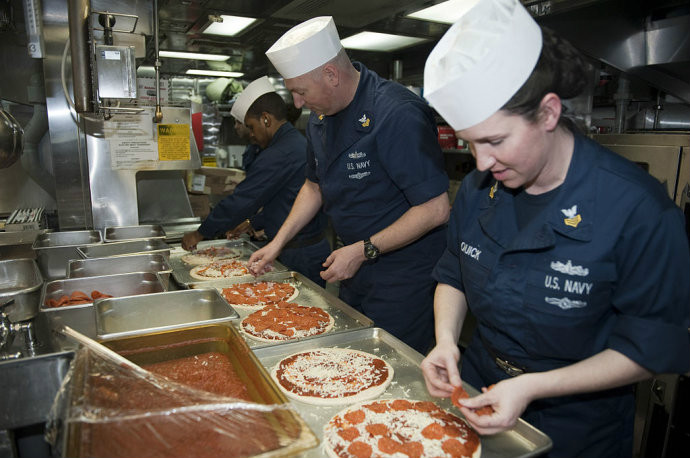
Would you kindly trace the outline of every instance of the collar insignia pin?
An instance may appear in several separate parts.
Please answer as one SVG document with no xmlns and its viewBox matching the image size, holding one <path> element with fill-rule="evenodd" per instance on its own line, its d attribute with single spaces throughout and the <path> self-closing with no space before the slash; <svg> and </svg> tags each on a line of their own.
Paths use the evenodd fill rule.
<svg viewBox="0 0 690 458">
<path fill-rule="evenodd" d="M 367 118 L 366 114 L 361 115 L 363 116 L 357 121 L 361 123 L 362 127 L 368 127 L 370 123 L 370 119 L 368 118 Z"/>
<path fill-rule="evenodd" d="M 324 114 L 320 114 L 318 117 L 319 120 L 323 120 L 324 118 Z"/>
<path fill-rule="evenodd" d="M 564 220 L 564 224 L 572 227 L 576 228 L 582 220 L 581 215 L 577 213 L 577 205 L 573 205 L 570 209 L 561 209 L 561 211 L 566 217 Z"/>
<path fill-rule="evenodd" d="M 494 199 L 494 197 L 498 187 L 498 181 L 496 181 L 490 189 L 489 195 L 491 199 Z"/>
</svg>

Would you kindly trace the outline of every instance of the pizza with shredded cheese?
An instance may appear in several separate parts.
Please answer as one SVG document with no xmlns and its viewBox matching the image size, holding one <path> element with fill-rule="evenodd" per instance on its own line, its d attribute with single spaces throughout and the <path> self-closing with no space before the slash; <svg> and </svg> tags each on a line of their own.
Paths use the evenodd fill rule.
<svg viewBox="0 0 690 458">
<path fill-rule="evenodd" d="M 238 276 L 247 275 L 249 271 L 245 262 L 234 260 L 225 260 L 223 261 L 218 261 L 208 264 L 196 266 L 190 270 L 190 276 L 199 280 L 208 280 Z"/>
<path fill-rule="evenodd" d="M 254 339 L 266 342 L 276 342 L 299 339 L 325 333 L 331 330 L 334 324 L 334 318 L 324 310 L 318 307 L 310 307 L 288 302 L 280 302 L 276 304 L 270 304 L 244 318 L 240 324 L 240 330 L 250 337 Z"/>
<path fill-rule="evenodd" d="M 428 458 L 478 458 L 481 454 L 481 446 L 479 436 L 469 427 L 465 421 L 445 411 L 429 401 L 414 401 L 402 399 L 387 399 L 359 403 L 336 414 L 324 427 L 323 447 L 330 458 L 401 457 Z"/>
<path fill-rule="evenodd" d="M 202 249 L 195 250 L 182 256 L 180 260 L 189 265 L 202 265 L 222 260 L 239 258 L 241 255 L 241 251 L 225 246 L 212 246 Z"/>
<path fill-rule="evenodd" d="M 271 372 L 280 389 L 289 397 L 307 403 L 317 405 L 335 405 L 362 401 L 376 397 L 382 394 L 391 382 L 394 372 L 392 367 L 382 359 L 374 355 L 356 350 L 336 348 L 320 348 L 293 354 L 280 361 Z"/>
<path fill-rule="evenodd" d="M 294 299 L 298 294 L 298 289 L 293 284 L 267 281 L 243 283 L 233 285 L 229 287 L 221 288 L 221 294 L 231 306 L 252 309 L 259 309 L 269 304 L 274 304 L 283 301 L 288 302 Z"/>
</svg>

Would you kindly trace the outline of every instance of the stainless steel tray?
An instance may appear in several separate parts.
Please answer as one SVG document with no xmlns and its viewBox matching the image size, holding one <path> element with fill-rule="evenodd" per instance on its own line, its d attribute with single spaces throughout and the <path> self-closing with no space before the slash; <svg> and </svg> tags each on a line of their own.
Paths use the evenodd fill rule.
<svg viewBox="0 0 690 458">
<path fill-rule="evenodd" d="M 75 291 L 81 291 L 89 295 L 94 290 L 116 297 L 122 297 L 156 293 L 160 293 L 166 291 L 158 276 L 154 273 L 148 272 L 139 272 L 135 273 L 129 273 L 65 279 L 48 282 L 43 285 L 40 303 L 40 312 L 54 313 L 61 310 L 77 308 L 93 307 L 96 302 L 106 299 L 98 299 L 92 303 L 60 307 L 46 307 L 45 302 L 50 299 L 58 299 L 64 295 L 69 295 Z"/>
<path fill-rule="evenodd" d="M 381 328 L 369 328 L 342 333 L 317 337 L 304 341 L 256 349 L 254 353 L 269 372 L 281 359 L 294 353 L 319 347 L 330 347 L 349 348 L 374 354 L 386 360 L 394 369 L 394 379 L 380 398 L 402 398 L 433 401 L 441 407 L 461 417 L 460 411 L 452 405 L 449 399 L 434 398 L 428 393 L 420 367 L 423 356 Z M 511 430 L 495 435 L 482 437 L 482 458 L 524 458 L 537 456 L 549 450 L 552 445 L 551 439 L 543 433 L 522 420 L 518 420 L 518 424 Z M 291 399 L 290 401 L 322 442 L 323 428 L 330 418 L 347 406 L 314 406 Z M 303 458 L 320 458 L 326 455 L 320 446 L 305 452 Z M 465 389 L 472 395 L 477 394 L 477 390 L 466 384 Z"/>
<path fill-rule="evenodd" d="M 37 315 L 39 307 L 38 307 L 43 281 L 42 277 L 37 265 L 33 259 L 24 258 L 22 259 L 4 260 L 0 262 L 0 304 L 10 300 L 14 300 L 13 304 L 7 306 L 4 310 L 12 322 L 17 322 L 26 320 L 32 318 Z"/>
<path fill-rule="evenodd" d="M 72 259 L 79 259 L 83 257 L 79 251 L 79 247 L 88 247 L 102 244 L 102 237 L 100 231 L 94 230 L 87 231 L 70 231 L 46 233 L 38 236 L 35 240 L 32 246 L 37 258 L 38 265 L 45 280 L 49 280 L 61 278 L 65 278 L 66 272 L 67 262 Z"/>
<path fill-rule="evenodd" d="M 107 339 L 199 325 L 227 322 L 238 317 L 237 312 L 227 304 L 216 290 L 210 289 L 176 291 L 124 298 L 106 299 L 99 301 L 95 306 L 97 336 L 102 339 Z"/>
<path fill-rule="evenodd" d="M 136 272 L 152 272 L 158 274 L 163 285 L 167 289 L 169 283 L 169 279 L 172 269 L 164 255 L 157 253 L 150 253 L 137 255 L 73 260 L 68 263 L 67 278 L 77 278 L 94 276 Z"/>
<path fill-rule="evenodd" d="M 319 286 L 303 275 L 293 271 L 286 272 L 271 272 L 259 277 L 245 276 L 222 280 L 217 280 L 192 284 L 192 288 L 214 288 L 220 292 L 225 287 L 240 283 L 260 281 L 289 282 L 297 286 L 299 294 L 292 302 L 302 305 L 319 307 L 327 311 L 334 318 L 334 327 L 327 335 L 340 333 L 370 327 L 374 324 L 372 320 L 354 309 L 332 294 Z M 251 348 L 278 345 L 285 345 L 285 342 L 268 343 L 244 337 Z M 239 320 L 233 323 L 238 329 L 241 320 L 255 311 L 239 308 L 235 309 L 239 315 Z"/>
<path fill-rule="evenodd" d="M 164 255 L 167 258 L 170 254 L 170 246 L 160 239 L 153 239 L 151 240 L 144 240 L 116 242 L 94 246 L 79 247 L 78 250 L 82 258 L 95 258 L 119 256 L 126 256 L 150 253 L 156 253 Z"/>
<path fill-rule="evenodd" d="M 196 279 L 189 275 L 189 271 L 194 267 L 183 262 L 181 258 L 190 252 L 185 251 L 180 248 L 172 251 L 170 257 L 170 263 L 173 270 L 172 276 L 178 284 L 185 287 L 190 287 L 194 284 L 207 282 L 207 281 Z M 236 240 L 217 240 L 201 242 L 197 245 L 198 250 L 214 246 L 224 246 L 238 250 L 241 254 L 238 260 L 243 261 L 247 261 L 253 252 L 257 251 L 258 247 L 246 239 L 240 239 Z M 276 261 L 274 264 L 274 272 L 284 272 L 288 270 L 286 266 Z M 216 280 L 207 280 L 210 281 L 218 281 Z M 229 280 L 234 280 L 230 277 Z"/>
<path fill-rule="evenodd" d="M 104 228 L 104 242 L 111 243 L 109 242 L 128 241 L 141 240 L 162 239 L 166 239 L 166 233 L 160 225 L 138 225 L 136 226 L 129 226 L 107 227 Z"/>
</svg>

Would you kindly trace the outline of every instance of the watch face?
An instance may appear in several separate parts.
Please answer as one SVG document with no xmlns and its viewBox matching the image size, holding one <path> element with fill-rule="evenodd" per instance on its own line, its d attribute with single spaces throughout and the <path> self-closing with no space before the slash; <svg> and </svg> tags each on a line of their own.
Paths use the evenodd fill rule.
<svg viewBox="0 0 690 458">
<path fill-rule="evenodd" d="M 377 257 L 379 253 L 378 254 L 378 249 L 372 244 L 371 243 L 367 243 L 366 245 L 365 243 L 365 256 L 369 259 L 373 259 Z"/>
</svg>

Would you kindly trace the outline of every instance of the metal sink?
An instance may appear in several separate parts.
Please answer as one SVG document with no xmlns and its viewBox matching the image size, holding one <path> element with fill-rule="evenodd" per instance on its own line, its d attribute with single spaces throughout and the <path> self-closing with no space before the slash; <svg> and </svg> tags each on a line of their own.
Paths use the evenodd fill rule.
<svg viewBox="0 0 690 458">
<path fill-rule="evenodd" d="M 49 328 L 36 322 L 35 333 L 39 345 L 30 350 L 26 349 L 23 335 L 17 335 L 9 352 L 22 352 L 22 358 L 0 361 L 0 431 L 13 429 L 45 422 L 47 418 L 55 396 L 69 367 L 74 352 L 61 350 L 49 334 Z"/>
</svg>

